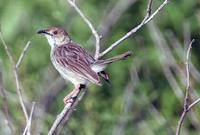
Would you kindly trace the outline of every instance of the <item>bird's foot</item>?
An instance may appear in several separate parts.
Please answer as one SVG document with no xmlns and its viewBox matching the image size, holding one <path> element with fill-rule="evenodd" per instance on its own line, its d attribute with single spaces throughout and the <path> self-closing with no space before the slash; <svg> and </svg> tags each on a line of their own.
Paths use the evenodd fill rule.
<svg viewBox="0 0 200 135">
<path fill-rule="evenodd" d="M 63 98 L 63 101 L 65 105 L 69 103 L 72 103 L 74 100 L 74 95 L 73 97 L 74 93 L 74 90 L 71 92 Z"/>
<path fill-rule="evenodd" d="M 81 84 L 66 96 L 64 97 L 63 101 L 65 105 L 69 103 L 73 103 L 74 101 L 74 99 L 75 101 L 78 96 L 77 92 L 78 92 L 82 89 L 86 87 L 85 85 Z"/>
<path fill-rule="evenodd" d="M 73 103 L 74 101 L 77 97 L 78 96 L 68 95 L 65 97 L 64 97 L 63 101 L 65 105 L 69 103 Z"/>
</svg>

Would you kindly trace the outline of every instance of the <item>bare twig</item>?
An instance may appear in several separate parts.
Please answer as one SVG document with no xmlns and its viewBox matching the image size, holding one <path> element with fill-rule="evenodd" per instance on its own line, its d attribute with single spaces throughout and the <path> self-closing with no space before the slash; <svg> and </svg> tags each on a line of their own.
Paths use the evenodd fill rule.
<svg viewBox="0 0 200 135">
<path fill-rule="evenodd" d="M 157 47 L 156 47 L 161 54 L 162 54 L 161 61 L 161 65 L 162 65 L 165 76 L 173 90 L 178 99 L 182 102 L 183 97 L 184 99 L 184 95 L 183 91 L 179 85 L 176 79 L 175 75 L 176 74 L 183 84 L 185 84 L 186 81 L 184 80 L 185 76 L 185 74 L 184 73 L 175 60 L 174 56 L 172 54 L 171 49 L 167 46 L 169 46 L 165 40 L 162 34 L 158 28 L 153 24 L 155 23 L 148 23 L 150 24 L 149 27 L 152 38 L 154 39 L 155 45 L 157 45 Z M 193 112 L 191 112 L 191 117 L 189 117 L 189 118 L 194 126 L 198 129 L 197 118 Z M 192 95 L 191 94 L 192 91 L 190 91 L 190 95 L 191 98 L 197 98 Z M 190 71 L 192 68 L 192 64 L 190 61 Z M 171 71 L 171 69 L 172 67 L 175 72 L 175 74 Z M 186 58 L 184 58 L 184 63 L 186 60 Z M 184 55 L 182 55 L 181 60 L 183 56 Z M 173 44 L 175 43 L 173 42 L 172 42 Z M 197 93 L 196 95 L 198 95 Z M 191 43 L 191 40 L 190 41 Z"/>
<path fill-rule="evenodd" d="M 33 102 L 32 105 L 30 114 L 28 122 L 24 130 L 23 135 L 26 135 L 27 132 L 27 135 L 31 135 L 31 130 L 30 132 L 32 120 L 33 114 L 35 108 L 35 104 L 37 103 Z"/>
<path fill-rule="evenodd" d="M 184 108 L 180 118 L 178 124 L 176 131 L 176 135 L 180 135 L 180 131 L 184 120 L 186 115 L 189 110 L 188 105 L 188 101 L 190 86 L 190 81 L 189 66 L 189 57 L 190 51 L 192 47 L 192 45 L 194 41 L 194 38 L 190 43 L 190 44 L 187 50 L 186 59 L 185 68 L 186 66 L 186 79 L 187 83 L 185 96 L 184 101 Z"/>
<path fill-rule="evenodd" d="M 72 115 L 73 111 L 77 110 L 75 108 L 82 99 L 85 94 L 87 90 L 88 89 L 82 89 L 82 93 L 81 91 L 80 95 L 77 100 L 76 100 L 74 104 L 64 118 L 60 125 L 60 128 L 58 132 L 57 131 L 58 135 L 60 131 L 61 133 L 61 129 L 62 130 L 64 125 L 66 124 L 69 119 L 70 116 Z"/>
<path fill-rule="evenodd" d="M 15 81 L 15 84 L 17 89 L 16 89 L 20 102 L 20 104 L 22 108 L 24 115 L 26 119 L 26 122 L 28 122 L 28 116 L 27 109 L 26 109 L 22 95 L 21 88 L 18 75 L 16 65 L 15 67 L 15 62 L 13 57 L 6 43 L 5 44 L 5 40 L 3 38 L 1 31 L 0 32 L 0 39 L 5 50 L 7 54 L 12 65 L 13 69 L 13 71 L 12 69 Z"/>
<path fill-rule="evenodd" d="M 130 31 L 127 33 L 121 38 L 112 44 L 105 50 L 99 54 L 99 58 L 103 57 L 103 56 L 111 51 L 121 43 L 125 40 L 129 38 L 129 37 L 135 33 L 142 27 L 149 22 L 164 8 L 169 2 L 169 0 L 165 0 L 157 9 L 154 13 L 150 15 L 151 11 L 152 0 L 149 0 L 147 8 L 147 13 L 144 18 L 141 22 L 140 24 L 135 27 Z"/>
<path fill-rule="evenodd" d="M 66 121 L 70 118 L 69 117 L 73 111 L 75 106 L 80 102 L 83 96 L 80 96 L 80 98 L 72 98 L 72 101 L 67 103 L 62 111 L 57 117 L 52 126 L 48 134 L 49 135 L 53 135 L 55 134 L 58 127 L 63 121 L 68 122 Z M 77 88 L 75 88 L 72 97 L 78 97 L 80 95 L 81 91 L 81 89 Z M 84 92 L 83 93 L 84 95 Z"/>
<path fill-rule="evenodd" d="M 200 102 L 200 98 L 199 98 L 196 100 L 188 106 L 188 110 L 189 110 L 193 107 Z"/>
<path fill-rule="evenodd" d="M 151 11 L 152 1 L 154 0 L 149 0 L 148 4 L 147 5 L 147 12 L 144 18 L 140 24 L 135 27 L 130 31 L 127 33 L 121 38 L 115 42 L 109 47 L 105 50 L 103 52 L 99 53 L 100 49 L 100 37 L 90 21 L 89 21 L 83 13 L 77 6 L 74 1 L 70 0 L 68 0 L 68 2 L 79 14 L 86 23 L 90 28 L 92 32 L 96 39 L 96 44 L 95 59 L 98 59 L 102 57 L 106 54 L 111 51 L 116 47 L 122 42 L 138 31 L 139 29 L 153 19 L 155 16 L 156 15 L 169 3 L 169 0 L 165 0 L 157 9 L 151 16 Z"/>
<path fill-rule="evenodd" d="M 192 47 L 192 43 L 193 44 L 195 40 L 193 39 L 190 43 L 190 44 L 187 51 L 186 60 L 185 67 L 186 65 L 186 83 L 187 81 L 186 91 L 184 105 L 184 109 L 187 109 L 188 107 L 188 99 L 190 87 L 190 80 L 189 65 L 189 57 L 190 51 Z"/>
<path fill-rule="evenodd" d="M 71 0 L 67 0 L 68 2 L 76 11 L 81 17 L 84 21 L 89 27 L 93 34 L 96 40 L 96 45 L 95 43 L 96 48 L 95 53 L 95 59 L 98 59 L 100 50 L 100 37 L 97 32 L 97 31 L 89 20 L 77 6 L 75 2 L 76 1 Z"/>
<path fill-rule="evenodd" d="M 151 7 L 152 7 L 153 0 L 149 0 L 149 2 L 147 6 L 147 12 L 146 10 L 147 14 L 147 18 L 149 18 L 149 16 L 150 16 L 152 11 Z"/>
<path fill-rule="evenodd" d="M 22 62 L 24 57 L 26 54 L 31 44 L 30 45 L 30 41 L 28 41 L 23 50 L 17 62 L 16 67 L 18 69 Z"/>
<path fill-rule="evenodd" d="M 29 121 L 27 127 L 28 127 L 27 132 L 28 135 L 31 135 L 31 126 L 33 114 L 35 107 L 35 102 L 33 102 L 32 105 L 31 112 L 29 117 Z"/>
<path fill-rule="evenodd" d="M 173 48 L 171 49 L 175 50 L 176 54 L 178 55 L 179 59 L 183 60 L 184 56 L 183 58 L 184 54 L 184 50 L 181 43 L 177 38 L 175 34 L 171 31 L 170 31 L 167 33 L 168 39 L 169 40 L 171 45 L 174 45 L 172 46 Z M 193 63 L 190 62 L 190 76 L 192 76 L 194 80 L 198 82 L 199 84 L 200 82 L 200 73 Z M 184 37 L 188 39 L 185 39 L 185 43 L 183 44 L 187 43 L 185 44 L 189 44 L 188 41 L 189 39 L 187 38 L 190 38 L 189 34 L 184 34 L 186 35 L 188 35 Z M 190 39 L 189 43 L 191 41 Z"/>
</svg>

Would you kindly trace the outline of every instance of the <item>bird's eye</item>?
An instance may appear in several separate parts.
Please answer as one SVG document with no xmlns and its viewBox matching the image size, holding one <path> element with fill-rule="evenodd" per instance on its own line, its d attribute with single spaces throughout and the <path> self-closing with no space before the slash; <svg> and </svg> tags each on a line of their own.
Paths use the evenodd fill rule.
<svg viewBox="0 0 200 135">
<path fill-rule="evenodd" d="M 53 33 L 54 35 L 58 35 L 56 34 L 59 32 L 55 31 Z"/>
</svg>

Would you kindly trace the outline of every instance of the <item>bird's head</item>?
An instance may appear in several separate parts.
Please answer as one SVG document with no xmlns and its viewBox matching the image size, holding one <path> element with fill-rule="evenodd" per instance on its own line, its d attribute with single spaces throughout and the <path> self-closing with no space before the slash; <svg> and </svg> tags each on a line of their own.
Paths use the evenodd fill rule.
<svg viewBox="0 0 200 135">
<path fill-rule="evenodd" d="M 53 47 L 61 45 L 65 43 L 67 43 L 71 40 L 70 39 L 67 32 L 63 29 L 58 27 L 52 27 L 52 28 L 41 30 L 40 30 L 36 33 L 41 34 L 43 34 L 47 39 L 51 47 Z"/>
</svg>

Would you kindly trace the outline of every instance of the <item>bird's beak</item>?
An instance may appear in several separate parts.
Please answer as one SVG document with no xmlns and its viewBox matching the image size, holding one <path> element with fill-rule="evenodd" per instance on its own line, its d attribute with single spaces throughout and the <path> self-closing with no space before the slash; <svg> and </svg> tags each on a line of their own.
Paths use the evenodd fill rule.
<svg viewBox="0 0 200 135">
<path fill-rule="evenodd" d="M 51 34 L 46 30 L 40 30 L 36 33 L 39 34 L 46 34 L 52 36 L 52 34 Z"/>
</svg>

